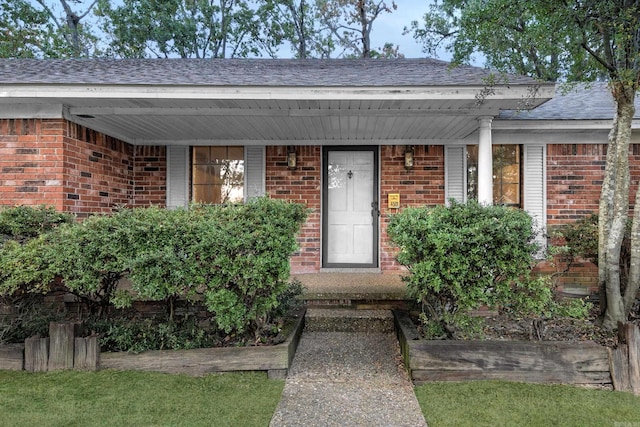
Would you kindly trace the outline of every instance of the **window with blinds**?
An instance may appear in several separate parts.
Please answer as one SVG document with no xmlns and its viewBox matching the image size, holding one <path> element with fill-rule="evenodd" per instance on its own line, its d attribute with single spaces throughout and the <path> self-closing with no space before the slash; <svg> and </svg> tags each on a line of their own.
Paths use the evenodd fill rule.
<svg viewBox="0 0 640 427">
<path fill-rule="evenodd" d="M 521 188 L 521 177 L 522 173 L 521 162 L 521 149 L 519 145 L 493 145 L 492 149 L 493 153 L 493 204 L 522 207 Z M 478 145 L 471 145 L 467 147 L 467 195 L 468 199 L 477 199 L 478 190 L 477 185 L 478 153 Z"/>
<path fill-rule="evenodd" d="M 220 204 L 229 202 L 236 203 L 244 201 L 244 177 L 245 173 L 244 146 L 198 146 L 192 148 L 192 200 L 197 203 Z"/>
</svg>

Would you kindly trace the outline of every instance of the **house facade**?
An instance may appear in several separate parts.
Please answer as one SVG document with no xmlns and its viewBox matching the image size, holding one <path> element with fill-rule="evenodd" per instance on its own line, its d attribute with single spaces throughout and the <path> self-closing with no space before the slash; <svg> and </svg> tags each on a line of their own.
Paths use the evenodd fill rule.
<svg viewBox="0 0 640 427">
<path fill-rule="evenodd" d="M 484 69 L 469 67 L 451 68 L 448 63 L 429 59 L 377 61 L 347 60 L 175 60 L 0 60 L 0 205 L 45 204 L 83 216 L 112 210 L 116 206 L 187 206 L 190 202 L 223 203 L 264 195 L 306 204 L 311 213 L 299 237 L 300 250 L 291 259 L 292 273 L 308 273 L 330 270 L 394 272 L 400 268 L 385 231 L 389 215 L 409 206 L 445 204 L 451 198 L 462 201 L 472 197 L 486 203 L 500 203 L 524 208 L 535 217 L 539 230 L 571 221 L 597 210 L 607 136 L 614 113 L 604 86 L 554 97 L 555 86 L 516 76 L 496 78 Z M 633 144 L 633 168 L 640 166 L 640 147 Z"/>
</svg>

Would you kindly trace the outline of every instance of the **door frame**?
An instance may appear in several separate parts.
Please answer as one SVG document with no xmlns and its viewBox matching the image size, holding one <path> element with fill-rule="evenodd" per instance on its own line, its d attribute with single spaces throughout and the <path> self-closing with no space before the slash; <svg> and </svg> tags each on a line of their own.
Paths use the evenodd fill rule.
<svg viewBox="0 0 640 427">
<path fill-rule="evenodd" d="M 321 240 L 322 244 L 321 257 L 321 268 L 379 268 L 379 243 L 380 225 L 379 214 L 380 210 L 379 199 L 379 171 L 380 167 L 379 160 L 379 146 L 368 145 L 356 146 L 322 146 L 322 197 Z M 327 222 L 328 214 L 328 157 L 330 151 L 369 151 L 373 153 L 373 189 L 372 200 L 376 203 L 378 214 L 373 220 L 373 232 L 372 263 L 327 263 L 328 237 Z"/>
</svg>

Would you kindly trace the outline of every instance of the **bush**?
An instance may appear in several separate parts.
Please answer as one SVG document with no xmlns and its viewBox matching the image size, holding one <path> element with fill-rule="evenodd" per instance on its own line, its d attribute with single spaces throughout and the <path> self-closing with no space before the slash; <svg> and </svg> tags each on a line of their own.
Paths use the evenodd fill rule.
<svg viewBox="0 0 640 427">
<path fill-rule="evenodd" d="M 200 326 L 195 318 L 190 317 L 174 321 L 166 319 L 128 319 L 122 318 L 108 319 L 99 319 L 93 318 L 85 322 L 85 328 L 100 335 L 100 346 L 102 351 L 121 351 L 137 353 L 150 350 L 166 350 L 189 349 L 208 347 L 212 347 L 220 341 L 218 337 L 211 335 L 211 330 Z"/>
<path fill-rule="evenodd" d="M 592 214 L 559 228 L 554 232 L 554 237 L 558 238 L 565 244 L 561 248 L 556 248 L 558 252 L 567 256 L 569 263 L 577 258 L 581 258 L 591 260 L 594 264 L 598 265 L 598 224 L 599 218 L 597 214 Z M 623 287 L 627 284 L 629 270 L 631 265 L 631 231 L 632 221 L 628 220 L 626 226 L 621 248 L 620 261 L 621 280 Z"/>
<path fill-rule="evenodd" d="M 219 328 L 227 332 L 234 330 L 242 331 L 248 328 L 259 335 L 269 322 L 270 313 L 279 305 L 278 299 L 289 290 L 289 258 L 297 248 L 296 234 L 306 217 L 306 209 L 300 204 L 279 202 L 264 198 L 242 205 L 216 207 L 202 206 L 193 210 L 194 216 L 202 215 L 204 219 L 198 223 L 197 237 L 189 249 L 194 262 L 194 284 L 204 289 L 204 303 L 214 315 Z"/>
<path fill-rule="evenodd" d="M 64 319 L 64 313 L 55 310 L 45 304 L 43 296 L 39 294 L 28 294 L 16 301 L 4 301 L 0 297 L 0 305 L 6 303 L 13 306 L 14 311 L 11 315 L 5 316 L 0 316 L 0 344 L 24 342 L 26 338 L 36 335 L 44 336 L 48 336 L 49 330 L 49 323 L 53 321 L 60 321 Z"/>
<path fill-rule="evenodd" d="M 551 284 L 543 277 L 531 277 L 531 270 L 538 247 L 534 242 L 535 237 L 530 216 L 521 210 L 500 206 L 482 206 L 474 201 L 464 204 L 452 201 L 450 207 L 440 206 L 429 208 L 408 208 L 391 218 L 388 228 L 389 237 L 399 248 L 398 261 L 409 269 L 409 275 L 404 278 L 410 295 L 422 305 L 424 320 L 430 322 L 429 329 L 443 333 L 451 337 L 469 332 L 476 323 L 469 318 L 469 312 L 485 305 L 491 308 L 499 307 L 515 314 L 540 313 L 550 306 L 552 298 Z"/>
<path fill-rule="evenodd" d="M 57 281 L 88 304 L 92 313 L 100 315 L 113 303 L 120 307 L 130 306 L 133 300 L 166 301 L 171 318 L 175 299 L 202 300 L 214 317 L 217 327 L 226 333 L 252 331 L 259 335 L 269 322 L 269 318 L 289 289 L 289 257 L 297 249 L 296 234 L 306 215 L 306 209 L 301 205 L 261 198 L 243 205 L 194 206 L 189 210 L 168 210 L 156 208 L 124 209 L 109 216 L 93 216 L 78 224 L 61 225 L 51 232 L 29 241 L 25 245 L 7 244 L 0 247 L 0 295 L 46 291 Z M 130 278 L 132 291 L 116 290 L 121 278 Z"/>
<path fill-rule="evenodd" d="M 60 224 L 68 224 L 74 222 L 74 216 L 70 214 L 57 212 L 53 207 L 40 206 L 36 207 L 26 206 L 14 206 L 16 207 L 5 208 L 0 210 L 0 243 L 7 240 L 14 240 L 22 242 L 48 232 L 52 230 Z"/>
</svg>

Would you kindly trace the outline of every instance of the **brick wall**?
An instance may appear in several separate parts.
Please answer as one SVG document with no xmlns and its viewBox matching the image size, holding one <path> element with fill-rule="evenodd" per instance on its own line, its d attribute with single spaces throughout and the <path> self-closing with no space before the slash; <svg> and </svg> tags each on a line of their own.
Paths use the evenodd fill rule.
<svg viewBox="0 0 640 427">
<path fill-rule="evenodd" d="M 444 204 L 444 146 L 414 146 L 414 167 L 410 170 L 404 169 L 404 160 L 405 146 L 383 146 L 380 153 L 381 167 L 380 210 L 381 214 L 380 221 L 381 230 L 380 247 L 380 266 L 383 271 L 401 269 L 400 265 L 395 260 L 397 249 L 389 241 L 386 230 L 390 214 L 397 213 L 399 209 L 388 209 L 388 193 L 400 193 L 400 208 L 428 205 L 432 206 Z"/>
<path fill-rule="evenodd" d="M 107 213 L 117 206 L 129 205 L 133 199 L 133 167 L 134 159 L 133 146 L 103 134 L 70 122 L 66 122 L 66 128 L 63 135 L 65 160 L 63 192 L 65 210 L 84 216 L 91 213 Z"/>
<path fill-rule="evenodd" d="M 573 222 L 598 211 L 601 188 L 605 169 L 607 146 L 603 144 L 553 144 L 547 146 L 547 220 L 549 229 Z M 557 279 L 561 288 L 574 287 L 581 287 L 591 291 L 597 290 L 597 266 L 587 260 L 579 260 L 570 266 L 569 270 Z M 631 212 L 635 203 L 635 196 L 640 168 L 640 145 L 634 143 L 630 149 L 630 163 L 631 177 L 630 200 Z M 542 263 L 537 267 L 538 271 L 552 273 L 565 270 L 566 265 L 560 261 L 556 261 L 555 265 Z"/>
<path fill-rule="evenodd" d="M 124 142 L 62 119 L 0 119 L 0 204 L 8 206 L 17 205 L 49 205 L 57 209 L 75 213 L 80 217 L 93 213 L 110 212 L 115 206 L 147 206 L 151 204 L 164 206 L 166 183 L 166 148 L 162 147 L 133 146 Z"/>
<path fill-rule="evenodd" d="M 131 206 L 140 207 L 154 205 L 156 206 L 165 207 L 166 203 L 166 190 L 167 162 L 166 147 L 162 146 L 137 146 L 134 148 L 133 171 L 133 192 L 134 196 L 131 202 Z"/>
<path fill-rule="evenodd" d="M 300 251 L 291 258 L 291 265 L 293 273 L 315 272 L 320 270 L 321 246 L 320 224 L 321 220 L 321 162 L 322 148 L 318 146 L 297 146 L 298 169 L 292 171 L 287 169 L 286 158 L 287 151 L 285 146 L 267 147 L 266 162 L 266 191 L 271 197 L 304 203 L 311 211 L 299 238 Z M 395 248 L 391 246 L 385 232 L 389 214 L 397 211 L 387 209 L 387 194 L 392 193 L 401 193 L 401 207 L 444 204 L 444 155 L 442 146 L 421 146 L 415 148 L 415 167 L 408 172 L 404 167 L 404 146 L 383 146 L 380 153 L 381 169 L 381 228 L 380 267 L 385 271 L 401 268 L 395 261 Z"/>
<path fill-rule="evenodd" d="M 36 205 L 45 204 L 50 205 L 61 211 L 64 207 L 63 201 L 64 171 L 64 144 L 63 137 L 65 126 L 65 120 L 9 119 L 2 119 L 0 123 L 0 204 L 9 206 L 18 205 Z"/>
<path fill-rule="evenodd" d="M 320 268 L 320 246 L 321 166 L 321 146 L 297 146 L 297 170 L 287 170 L 287 146 L 269 146 L 266 150 L 266 191 L 272 198 L 288 200 L 305 204 L 310 210 L 306 223 L 302 227 L 298 242 L 301 249 L 291 257 L 291 269 L 293 273 L 317 272 Z"/>
<path fill-rule="evenodd" d="M 572 144 L 558 145 L 554 144 L 547 147 L 547 221 L 549 226 L 565 224 L 588 215 L 598 210 L 600 194 L 605 165 L 606 147 L 602 145 L 584 144 Z"/>
</svg>

